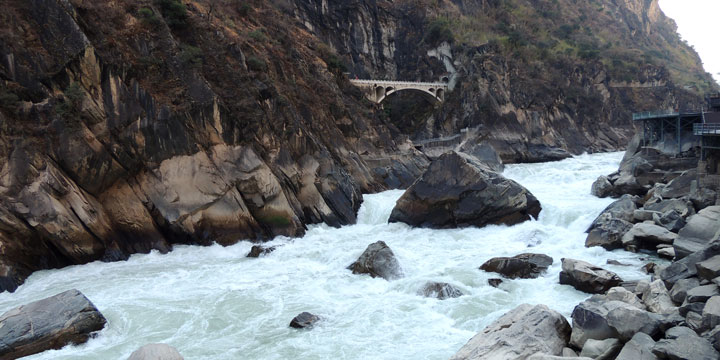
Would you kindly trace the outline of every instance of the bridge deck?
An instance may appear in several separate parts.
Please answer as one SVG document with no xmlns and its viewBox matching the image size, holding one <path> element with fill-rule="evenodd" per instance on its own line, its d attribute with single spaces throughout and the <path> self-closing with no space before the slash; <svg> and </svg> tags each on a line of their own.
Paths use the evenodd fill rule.
<svg viewBox="0 0 720 360">
<path fill-rule="evenodd" d="M 358 84 L 381 85 L 407 85 L 424 86 L 447 87 L 447 83 L 437 82 L 417 82 L 401 81 L 379 80 L 355 79 L 351 79 L 350 82 Z"/>
</svg>

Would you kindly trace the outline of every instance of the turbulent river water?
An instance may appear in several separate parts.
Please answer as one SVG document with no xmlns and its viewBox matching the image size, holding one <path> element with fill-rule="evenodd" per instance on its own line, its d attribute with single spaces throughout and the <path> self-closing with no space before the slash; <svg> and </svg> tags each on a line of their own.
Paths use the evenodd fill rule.
<svg viewBox="0 0 720 360">
<path fill-rule="evenodd" d="M 0 311 L 74 288 L 83 292 L 108 319 L 108 326 L 86 344 L 38 354 L 30 359 L 126 359 L 133 350 L 147 343 L 162 342 L 176 347 L 188 359 L 448 359 L 471 337 L 502 314 L 522 303 L 543 303 L 569 317 L 574 306 L 589 296 L 557 282 L 561 258 L 568 257 L 585 260 L 616 272 L 627 281 L 648 277 L 639 270 L 646 255 L 584 247 L 585 229 L 611 200 L 592 197 L 589 188 L 597 176 L 615 171 L 623 153 L 583 155 L 558 162 L 507 166 L 504 175 L 527 187 L 540 200 L 543 208 L 538 220 L 517 225 L 451 230 L 414 229 L 402 224 L 387 224 L 387 219 L 402 190 L 365 196 L 357 224 L 337 229 L 321 225 L 310 227 L 303 239 L 276 238 L 269 244 L 280 246 L 268 256 L 257 259 L 244 258 L 252 245 L 246 241 L 230 247 L 177 246 L 172 253 L 134 255 L 126 262 L 90 264 L 34 273 L 15 293 L 0 293 Z M 513 256 L 526 251 L 548 254 L 555 260 L 548 272 L 538 279 L 507 280 L 498 288 L 489 287 L 487 279 L 499 276 L 478 270 L 478 266 L 493 256 Z M 352 274 L 346 269 L 370 243 L 383 239 L 395 252 L 406 276 L 392 282 Z M 440 301 L 416 294 L 426 281 L 449 282 L 466 294 L 462 297 Z M 310 331 L 288 328 L 291 318 L 304 310 L 320 315 L 324 320 Z M 633 266 L 605 265 L 610 258 Z"/>
</svg>

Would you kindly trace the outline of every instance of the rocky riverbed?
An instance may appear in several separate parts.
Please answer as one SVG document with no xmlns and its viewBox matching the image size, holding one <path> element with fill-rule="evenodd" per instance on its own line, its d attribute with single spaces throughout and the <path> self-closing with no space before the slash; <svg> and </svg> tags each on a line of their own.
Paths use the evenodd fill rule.
<svg viewBox="0 0 720 360">
<path fill-rule="evenodd" d="M 511 226 L 499 225 L 440 230 L 413 228 L 401 223 L 387 224 L 390 213 L 402 190 L 367 195 L 358 216 L 358 224 L 337 229 L 323 225 L 310 227 L 306 236 L 296 240 L 280 237 L 263 246 L 277 248 L 256 258 L 245 258 L 254 244 L 243 242 L 226 248 L 218 245 L 207 247 L 179 246 L 170 254 L 133 255 L 127 262 L 97 263 L 35 273 L 14 293 L 0 293 L 0 310 L 5 310 L 76 287 L 86 295 L 107 319 L 107 326 L 86 344 L 37 354 L 30 359 L 73 359 L 126 358 L 134 351 L 147 343 L 166 343 L 176 347 L 186 359 L 222 359 L 237 357 L 252 359 L 278 359 L 291 357 L 396 359 L 401 358 L 449 359 L 471 338 L 505 313 L 524 303 L 545 304 L 569 320 L 574 308 L 590 295 L 558 282 L 563 258 L 579 259 L 608 269 L 626 281 L 651 280 L 641 268 L 653 255 L 584 247 L 587 226 L 613 201 L 589 195 L 590 184 L 599 176 L 616 170 L 622 153 L 584 155 L 555 163 L 508 165 L 503 175 L 525 186 L 544 206 L 539 218 Z M 554 261 L 534 279 L 512 278 L 479 269 L 490 258 L 515 256 L 522 253 L 548 254 Z M 392 251 L 402 271 L 402 277 L 392 280 L 354 273 L 346 268 L 357 260 L 370 244 L 383 240 Z M 311 330 L 299 330 L 288 327 L 293 318 L 306 311 L 320 317 Z M 442 292 L 442 286 L 423 293 L 429 283 L 447 283 L 461 292 L 463 296 L 424 297 Z M 488 279 L 503 278 L 498 287 L 490 286 Z M 449 289 L 445 295 L 457 295 Z M 652 259 L 662 265 L 664 260 Z"/>
</svg>

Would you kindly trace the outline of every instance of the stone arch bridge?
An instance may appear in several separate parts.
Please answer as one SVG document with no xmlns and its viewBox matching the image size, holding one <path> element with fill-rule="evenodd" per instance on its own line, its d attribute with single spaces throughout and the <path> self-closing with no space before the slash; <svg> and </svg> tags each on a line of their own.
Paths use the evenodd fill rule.
<svg viewBox="0 0 720 360">
<path fill-rule="evenodd" d="M 440 102 L 444 101 L 448 87 L 447 83 L 413 82 L 374 80 L 362 80 L 354 79 L 349 81 L 363 90 L 367 98 L 375 103 L 379 104 L 388 96 L 396 92 L 406 90 L 411 90 L 420 91 Z"/>
</svg>

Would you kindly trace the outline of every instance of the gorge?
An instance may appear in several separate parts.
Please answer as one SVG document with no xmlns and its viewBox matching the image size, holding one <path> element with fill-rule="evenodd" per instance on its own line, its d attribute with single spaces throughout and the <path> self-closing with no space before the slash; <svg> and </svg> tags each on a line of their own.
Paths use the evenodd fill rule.
<svg viewBox="0 0 720 360">
<path fill-rule="evenodd" d="M 659 270 L 677 267 L 643 248 L 650 237 L 661 246 L 657 254 L 672 258 L 670 244 L 695 211 L 657 221 L 650 212 L 604 223 L 597 215 L 614 200 L 597 198 L 599 187 L 637 208 L 648 200 L 623 194 L 662 196 L 671 178 L 663 167 L 619 159 L 630 143 L 629 157 L 641 149 L 633 137 L 640 129 L 631 121 L 633 111 L 702 107 L 705 95 L 719 90 L 693 49 L 678 36 L 674 22 L 663 14 L 656 0 L 338 0 L 112 0 L 8 0 L 0 20 L 0 310 L 61 293 L 106 316 L 108 325 L 86 344 L 40 353 L 35 358 L 125 358 L 142 344 L 168 342 L 188 358 L 449 358 L 472 336 L 503 314 L 541 314 L 547 309 L 518 307 L 521 303 L 545 303 L 561 323 L 587 295 L 557 281 L 582 288 L 574 272 L 603 267 L 620 275 L 609 282 L 656 279 L 640 267 L 653 261 Z M 477 269 L 491 258 L 507 259 L 525 253 L 545 253 L 537 279 L 504 279 Z M 354 274 L 368 269 L 348 268 L 370 244 L 397 258 L 391 281 Z M 296 315 L 304 311 L 316 327 L 300 333 L 286 325 Z M 649 237 L 650 221 L 670 226 L 667 231 Z M 585 248 L 593 235 L 612 245 Z M 432 291 L 449 295 L 442 301 L 421 296 Z M 695 241 L 686 251 L 691 255 L 707 244 Z M 371 92 L 360 79 L 375 79 Z M 612 286 L 584 287 L 602 293 Z M 582 348 L 575 332 L 572 346 Z M 707 196 L 701 208 L 714 205 Z"/>
</svg>

